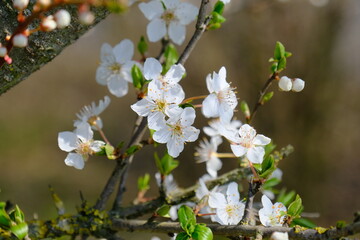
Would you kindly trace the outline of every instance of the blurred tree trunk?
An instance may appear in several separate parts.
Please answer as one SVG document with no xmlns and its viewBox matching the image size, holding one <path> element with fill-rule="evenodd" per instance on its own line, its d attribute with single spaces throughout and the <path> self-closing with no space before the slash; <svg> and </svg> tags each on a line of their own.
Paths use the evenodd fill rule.
<svg viewBox="0 0 360 240">
<path fill-rule="evenodd" d="M 105 8 L 93 8 L 92 10 L 96 17 L 94 23 L 86 26 L 79 23 L 77 16 L 77 10 L 76 6 L 67 6 L 63 8 L 68 10 L 72 16 L 71 23 L 67 28 L 53 31 L 54 32 L 36 32 L 29 37 L 29 45 L 25 48 L 13 48 L 9 55 L 13 60 L 12 64 L 2 66 L 0 72 L 0 95 L 2 94 L 25 79 L 34 72 L 39 69 L 61 53 L 62 50 L 67 46 L 73 43 L 95 25 L 109 15 L 109 11 Z M 11 35 L 18 25 L 17 19 L 17 10 L 14 9 L 12 5 L 12 0 L 5 0 L 0 2 L 0 42 L 4 44 L 6 35 Z M 30 10 L 25 10 L 23 14 L 28 15 L 31 14 Z M 31 28 L 37 27 L 34 25 L 30 25 Z M 34 0 L 30 4 L 31 7 L 34 2 Z"/>
</svg>

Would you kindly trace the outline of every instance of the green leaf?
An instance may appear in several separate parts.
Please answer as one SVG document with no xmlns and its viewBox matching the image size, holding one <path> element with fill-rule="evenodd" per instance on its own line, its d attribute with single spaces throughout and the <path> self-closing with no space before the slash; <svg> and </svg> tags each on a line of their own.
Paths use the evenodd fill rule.
<svg viewBox="0 0 360 240">
<path fill-rule="evenodd" d="M 146 53 L 148 49 L 148 45 L 146 41 L 144 36 L 141 36 L 140 41 L 138 43 L 137 48 L 139 52 L 141 55 L 145 55 L 145 53 Z"/>
<path fill-rule="evenodd" d="M 336 228 L 340 229 L 341 228 L 345 227 L 347 225 L 346 221 L 342 220 L 340 220 L 336 222 Z"/>
<path fill-rule="evenodd" d="M 24 222 L 22 223 L 20 223 L 16 225 L 11 226 L 10 231 L 19 239 L 23 239 L 28 233 L 28 227 L 26 223 Z"/>
<path fill-rule="evenodd" d="M 110 12 L 115 13 L 120 13 L 124 12 L 127 8 L 128 7 L 124 4 L 120 2 L 122 1 L 106 1 L 106 6 Z"/>
<path fill-rule="evenodd" d="M 0 208 L 0 227 L 5 228 L 9 228 L 11 224 L 11 220 L 9 216 L 5 210 L 5 206 L 4 208 Z"/>
<path fill-rule="evenodd" d="M 161 73 L 165 74 L 170 68 L 170 67 L 176 63 L 179 57 L 178 54 L 176 47 L 172 44 L 169 44 L 166 48 L 164 54 L 165 59 L 165 63 L 163 68 L 163 72 Z"/>
<path fill-rule="evenodd" d="M 225 22 L 226 20 L 227 19 L 220 14 L 216 12 L 212 12 L 212 16 L 211 23 L 214 24 L 220 24 Z"/>
<path fill-rule="evenodd" d="M 10 218 L 15 222 L 18 224 L 24 222 L 25 222 L 25 218 L 24 214 L 20 209 L 18 206 L 19 205 L 16 205 L 14 210 L 10 213 Z"/>
<path fill-rule="evenodd" d="M 275 62 L 271 65 L 270 69 L 272 73 L 275 73 L 276 72 L 278 67 L 278 64 L 279 63 Z"/>
<path fill-rule="evenodd" d="M 276 144 L 275 144 L 272 142 L 270 142 L 270 143 L 266 145 L 264 149 L 265 149 L 265 158 L 269 156 L 276 148 Z"/>
<path fill-rule="evenodd" d="M 192 234 L 195 228 L 196 222 L 196 218 L 194 213 L 192 209 L 189 207 L 185 205 L 183 205 L 179 208 L 178 212 L 178 216 L 180 224 L 183 230 L 190 235 Z"/>
<path fill-rule="evenodd" d="M 156 152 L 154 155 L 154 156 L 156 163 L 156 165 L 159 171 L 162 175 L 168 175 L 179 165 L 179 161 L 176 160 L 167 153 L 160 159 L 159 158 Z"/>
<path fill-rule="evenodd" d="M 309 228 L 313 228 L 317 227 L 317 225 L 311 221 L 307 219 L 303 218 L 295 218 L 294 220 L 293 218 L 292 224 L 298 225 L 304 227 Z"/>
<path fill-rule="evenodd" d="M 263 189 L 269 189 L 277 185 L 281 182 L 281 180 L 277 178 L 273 178 L 266 180 L 267 181 L 263 184 L 262 188 L 263 186 Z"/>
<path fill-rule="evenodd" d="M 213 12 L 215 12 L 219 14 L 222 14 L 224 10 L 225 6 L 225 4 L 221 1 L 217 1 L 213 9 Z"/>
<path fill-rule="evenodd" d="M 187 107 L 189 107 L 196 108 L 190 103 L 183 103 L 185 104 L 181 104 L 178 106 L 184 109 Z"/>
<path fill-rule="evenodd" d="M 278 63 L 277 71 L 279 72 L 285 69 L 286 67 L 286 63 L 287 61 L 285 57 L 284 57 L 280 59 Z"/>
<path fill-rule="evenodd" d="M 261 172 L 260 177 L 265 178 L 266 178 L 271 175 L 274 170 L 275 170 L 274 157 L 271 155 L 269 155 L 269 156 L 265 158 L 261 165 Z"/>
<path fill-rule="evenodd" d="M 186 232 L 182 232 L 177 235 L 175 240 L 187 240 L 191 238 Z"/>
<path fill-rule="evenodd" d="M 296 197 L 294 201 L 289 205 L 288 210 L 288 215 L 294 218 L 296 218 L 300 216 L 300 214 L 302 211 L 303 210 L 302 201 L 299 195 L 296 195 Z"/>
<path fill-rule="evenodd" d="M 105 150 L 106 155 L 108 159 L 112 159 L 112 160 L 116 158 L 116 156 L 114 156 L 114 150 L 115 150 L 113 146 L 109 144 L 106 144 L 104 148 Z"/>
<path fill-rule="evenodd" d="M 217 29 L 221 27 L 221 23 L 213 23 L 209 24 L 209 25 L 207 29 L 212 30 L 213 30 Z"/>
<path fill-rule="evenodd" d="M 141 149 L 141 146 L 139 145 L 134 145 L 130 147 L 125 151 L 127 152 L 125 152 L 127 156 L 131 156 L 132 155 L 136 152 Z"/>
<path fill-rule="evenodd" d="M 213 234 L 210 228 L 206 227 L 206 226 L 201 224 L 197 224 L 195 227 L 194 231 L 191 236 L 192 236 L 192 239 L 197 240 L 212 240 L 213 238 Z"/>
<path fill-rule="evenodd" d="M 135 64 L 134 64 L 131 70 L 132 80 L 133 78 L 133 84 L 135 88 L 140 89 L 142 88 L 145 82 L 145 79 L 140 68 Z"/>
<path fill-rule="evenodd" d="M 279 60 L 285 57 L 285 48 L 283 44 L 281 42 L 277 41 L 276 44 L 274 52 L 274 59 Z"/>
<path fill-rule="evenodd" d="M 160 216 L 165 217 L 170 217 L 169 213 L 171 206 L 169 205 L 165 205 L 167 204 L 164 205 L 157 209 L 156 213 Z"/>
<path fill-rule="evenodd" d="M 147 172 L 145 175 L 138 178 L 138 190 L 140 191 L 144 191 L 149 189 L 150 188 L 149 184 L 150 180 L 150 176 Z"/>
<path fill-rule="evenodd" d="M 248 105 L 246 101 L 241 101 L 240 106 L 241 111 L 243 112 L 246 118 L 250 117 L 250 110 Z"/>
<path fill-rule="evenodd" d="M 283 55 L 287 58 L 292 56 L 292 53 L 290 52 L 285 52 L 285 55 Z"/>
<path fill-rule="evenodd" d="M 294 191 L 293 190 L 287 193 L 286 194 L 286 189 L 282 189 L 279 194 L 277 198 L 277 202 L 282 202 L 284 205 L 288 207 L 289 205 L 293 200 L 295 198 L 296 192 Z"/>
<path fill-rule="evenodd" d="M 263 96 L 262 100 L 262 104 L 266 103 L 266 102 L 270 101 L 274 94 L 274 92 L 272 91 L 267 93 Z"/>
</svg>

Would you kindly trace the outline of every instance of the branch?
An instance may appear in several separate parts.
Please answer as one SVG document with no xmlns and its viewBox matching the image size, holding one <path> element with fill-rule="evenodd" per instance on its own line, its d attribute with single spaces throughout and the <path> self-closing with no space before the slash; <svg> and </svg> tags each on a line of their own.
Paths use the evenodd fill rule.
<svg viewBox="0 0 360 240">
<path fill-rule="evenodd" d="M 181 64 L 184 65 L 184 64 L 190 55 L 196 44 L 198 42 L 202 35 L 206 30 L 208 24 L 210 20 L 210 17 L 207 17 L 206 14 L 209 2 L 209 0 L 202 0 L 199 10 L 198 18 L 196 24 L 196 29 L 191 39 L 185 48 L 178 61 L 177 64 Z"/>
<path fill-rule="evenodd" d="M 72 22 L 67 28 L 50 32 L 38 32 L 30 36 L 29 41 L 29 45 L 25 48 L 13 48 L 10 54 L 13 61 L 12 65 L 2 65 L 0 72 L 0 95 L 4 93 L 12 87 L 19 83 L 40 68 L 49 62 L 59 54 L 67 46 L 73 43 L 86 32 L 110 14 L 106 8 L 98 7 L 94 7 L 92 10 L 96 17 L 94 22 L 92 25 L 86 26 L 79 23 L 77 17 L 72 17 Z M 17 19 L 17 11 L 13 7 L 12 0 L 10 0 L 0 2 L 0 19 L 3 19 L 0 34 L 0 42 L 4 43 L 5 35 L 11 35 L 18 25 Z M 63 8 L 69 11 L 72 16 L 77 16 L 77 11 L 76 6 L 71 5 Z"/>
<path fill-rule="evenodd" d="M 329 229 L 323 233 L 314 229 L 306 229 L 304 230 L 296 228 L 278 227 L 251 226 L 245 225 L 226 226 L 215 224 L 206 224 L 212 231 L 214 235 L 232 236 L 255 237 L 259 234 L 266 238 L 270 237 L 273 232 L 287 232 L 289 236 L 289 239 L 303 240 L 316 239 L 322 240 L 335 239 L 342 237 L 351 236 L 360 233 L 360 222 L 356 222 L 339 229 L 335 228 Z M 129 220 L 113 219 L 112 224 L 112 229 L 116 231 L 127 231 L 131 232 L 136 231 L 141 231 L 161 233 L 178 233 L 183 231 L 179 222 L 153 222 L 149 223 L 144 220 Z"/>
</svg>

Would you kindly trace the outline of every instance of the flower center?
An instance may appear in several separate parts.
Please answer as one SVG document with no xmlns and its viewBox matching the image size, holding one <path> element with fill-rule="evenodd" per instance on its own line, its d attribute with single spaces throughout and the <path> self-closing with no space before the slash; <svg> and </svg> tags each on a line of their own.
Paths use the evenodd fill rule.
<svg viewBox="0 0 360 240">
<path fill-rule="evenodd" d="M 229 217 L 231 217 L 235 215 L 236 215 L 236 207 L 237 209 L 236 205 L 227 205 L 225 209 L 225 210 Z"/>
<path fill-rule="evenodd" d="M 113 72 L 113 74 L 119 74 L 121 69 L 121 65 L 119 63 L 115 63 L 111 65 L 108 67 L 109 70 Z"/>
<path fill-rule="evenodd" d="M 88 142 L 83 142 L 79 143 L 77 148 L 76 151 L 78 154 L 85 155 L 85 156 L 93 153 L 93 152 L 90 146 L 91 146 L 91 141 L 86 141 Z"/>
<path fill-rule="evenodd" d="M 173 11 L 171 10 L 167 10 L 162 14 L 161 18 L 166 22 L 164 23 L 168 24 L 172 21 L 176 19 L 176 17 Z"/>
<path fill-rule="evenodd" d="M 156 108 L 151 111 L 155 111 L 164 112 L 166 107 L 167 107 L 167 102 L 163 100 L 156 100 Z"/>
<path fill-rule="evenodd" d="M 89 118 L 87 122 L 92 126 L 96 126 L 98 124 L 96 123 L 99 118 L 99 117 L 95 115 L 90 117 Z"/>
</svg>

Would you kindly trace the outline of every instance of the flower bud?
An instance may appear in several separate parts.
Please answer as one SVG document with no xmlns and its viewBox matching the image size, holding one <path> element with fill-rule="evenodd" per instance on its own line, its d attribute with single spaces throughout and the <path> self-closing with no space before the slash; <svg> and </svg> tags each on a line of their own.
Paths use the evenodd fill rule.
<svg viewBox="0 0 360 240">
<path fill-rule="evenodd" d="M 28 5 L 29 4 L 29 0 L 13 0 L 13 5 L 17 10 L 21 11 L 25 9 Z"/>
<path fill-rule="evenodd" d="M 295 78 L 292 84 L 293 84 L 292 87 L 292 91 L 297 92 L 299 92 L 303 90 L 305 85 L 305 83 L 302 79 L 296 78 Z"/>
<path fill-rule="evenodd" d="M 50 6 L 51 4 L 51 0 L 38 0 L 37 2 L 42 8 L 46 8 Z"/>
<path fill-rule="evenodd" d="M 289 239 L 288 234 L 287 232 L 273 232 L 272 236 L 271 234 L 270 240 L 287 240 Z"/>
<path fill-rule="evenodd" d="M 0 47 L 0 57 L 5 57 L 7 54 L 7 49 L 4 47 Z"/>
<path fill-rule="evenodd" d="M 56 22 L 55 21 L 53 16 L 51 15 L 49 16 L 48 16 L 42 19 L 41 25 L 41 29 L 44 31 L 48 32 L 54 30 L 57 26 Z"/>
<path fill-rule="evenodd" d="M 95 17 L 93 13 L 89 11 L 83 11 L 85 12 L 80 12 L 79 15 L 79 21 L 83 24 L 88 25 L 92 24 L 93 20 L 94 22 Z"/>
<path fill-rule="evenodd" d="M 281 77 L 278 83 L 279 88 L 284 91 L 290 91 L 292 88 L 292 80 L 289 78 L 285 76 Z"/>
<path fill-rule="evenodd" d="M 18 47 L 22 48 L 27 46 L 28 44 L 28 40 L 27 36 L 26 36 L 23 34 L 18 34 L 16 35 L 15 35 L 12 41 L 14 46 L 17 47 Z"/>
<path fill-rule="evenodd" d="M 69 12 L 63 9 L 62 9 L 58 11 L 54 14 L 54 15 L 56 23 L 58 28 L 63 28 L 67 27 L 70 23 L 71 19 Z"/>
</svg>

